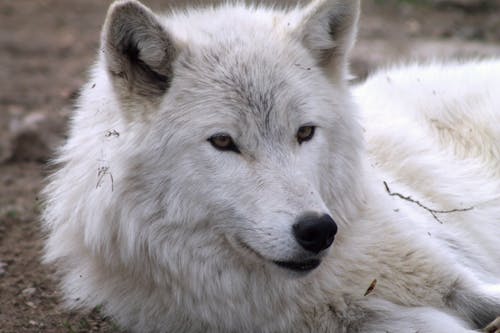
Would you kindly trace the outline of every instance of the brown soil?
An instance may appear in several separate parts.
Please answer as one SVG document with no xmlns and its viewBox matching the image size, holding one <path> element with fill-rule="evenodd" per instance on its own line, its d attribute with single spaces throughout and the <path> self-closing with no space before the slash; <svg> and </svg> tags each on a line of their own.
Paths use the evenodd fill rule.
<svg viewBox="0 0 500 333">
<path fill-rule="evenodd" d="M 54 269 L 40 263 L 43 236 L 40 230 L 38 218 L 40 203 L 38 197 L 46 171 L 45 163 L 49 157 L 51 149 L 64 138 L 65 126 L 73 101 L 85 79 L 87 69 L 92 63 L 99 40 L 99 31 L 110 1 L 94 0 L 52 0 L 22 1 L 0 0 L 0 245 L 0 333 L 15 332 L 119 332 L 118 328 L 96 310 L 84 315 L 64 311 L 59 305 L 60 297 L 52 276 Z M 500 55 L 500 4 L 498 0 L 480 1 L 470 0 L 430 1 L 365 0 L 359 41 L 353 57 L 354 73 L 362 78 L 375 68 L 391 62 L 412 59 L 445 58 Z M 166 0 L 145 1 L 154 9 L 161 9 Z"/>
</svg>

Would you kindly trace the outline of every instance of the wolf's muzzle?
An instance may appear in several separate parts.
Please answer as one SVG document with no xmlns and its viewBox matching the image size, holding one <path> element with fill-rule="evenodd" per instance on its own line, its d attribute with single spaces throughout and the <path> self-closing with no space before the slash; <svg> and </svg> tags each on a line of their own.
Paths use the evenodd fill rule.
<svg viewBox="0 0 500 333">
<path fill-rule="evenodd" d="M 333 219 L 328 215 L 317 216 L 319 214 L 311 213 L 307 213 L 298 218 L 297 222 L 293 226 L 293 234 L 297 242 L 306 250 L 317 254 L 323 250 L 327 249 L 333 243 L 337 230 L 337 226 Z"/>
</svg>

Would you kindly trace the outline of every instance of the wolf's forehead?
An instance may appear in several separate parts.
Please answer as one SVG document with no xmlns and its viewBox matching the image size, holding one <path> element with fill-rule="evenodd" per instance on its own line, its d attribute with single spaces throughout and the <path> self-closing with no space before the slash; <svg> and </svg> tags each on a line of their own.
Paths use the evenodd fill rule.
<svg viewBox="0 0 500 333">
<path fill-rule="evenodd" d="M 210 23 L 206 22 L 206 12 L 193 13 L 196 18 L 191 17 L 190 22 L 197 22 L 186 26 L 176 18 L 178 23 L 184 26 L 181 30 L 177 29 L 174 33 L 180 33 L 185 41 L 185 47 L 177 62 L 193 93 L 205 99 L 208 107 L 211 101 L 222 107 L 214 112 L 223 116 L 233 116 L 241 121 L 245 119 L 263 129 L 276 128 L 276 123 L 287 127 L 287 120 L 297 115 L 301 98 L 308 89 L 307 84 L 314 75 L 309 69 L 314 67 L 312 59 L 300 44 L 292 39 L 284 30 L 289 27 L 283 25 L 283 14 L 278 12 L 253 10 L 246 8 L 222 8 L 211 13 Z"/>
<path fill-rule="evenodd" d="M 192 45 L 179 59 L 179 63 L 197 93 L 204 93 L 206 98 L 214 100 L 227 105 L 231 109 L 238 109 L 252 116 L 254 120 L 259 119 L 267 124 L 273 119 L 274 110 L 286 108 L 288 112 L 278 114 L 284 116 L 294 112 L 301 95 L 309 88 L 305 86 L 314 74 L 307 60 L 299 59 L 300 50 L 291 53 L 287 44 L 283 45 L 273 40 L 255 40 L 236 36 L 201 46 Z"/>
<path fill-rule="evenodd" d="M 267 132 L 272 128 L 277 129 L 276 124 L 287 126 L 286 120 L 296 115 L 298 109 L 295 101 L 299 98 L 301 93 L 296 86 L 297 81 L 291 78 L 295 76 L 292 72 L 295 68 L 286 69 L 287 65 L 273 57 L 267 56 L 248 45 L 242 45 L 226 44 L 198 50 L 198 54 L 187 61 L 192 61 L 182 64 L 193 74 L 191 78 L 197 91 L 205 98 L 221 106 L 219 114 L 223 116 L 234 116 L 247 126 L 254 125 Z"/>
</svg>

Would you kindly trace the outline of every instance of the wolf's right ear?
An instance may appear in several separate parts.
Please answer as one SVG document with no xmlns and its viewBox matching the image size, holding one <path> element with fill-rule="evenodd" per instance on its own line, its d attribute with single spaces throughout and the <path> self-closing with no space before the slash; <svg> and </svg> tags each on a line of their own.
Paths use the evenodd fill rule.
<svg viewBox="0 0 500 333">
<path fill-rule="evenodd" d="M 169 34 L 150 10 L 139 2 L 134 0 L 116 1 L 110 8 L 103 28 L 101 45 L 107 68 L 120 102 L 125 111 L 132 113 L 146 112 L 159 103 L 160 99 L 168 89 L 173 75 L 173 64 L 178 52 L 173 40 Z"/>
</svg>

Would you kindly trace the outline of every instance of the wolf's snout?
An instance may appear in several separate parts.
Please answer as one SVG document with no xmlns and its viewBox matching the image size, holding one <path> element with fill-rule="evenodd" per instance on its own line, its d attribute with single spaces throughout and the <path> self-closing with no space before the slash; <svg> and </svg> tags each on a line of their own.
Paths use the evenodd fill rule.
<svg viewBox="0 0 500 333">
<path fill-rule="evenodd" d="M 333 219 L 328 215 L 317 216 L 317 214 L 309 213 L 300 217 L 297 222 L 293 226 L 293 234 L 299 244 L 305 249 L 312 252 L 317 253 L 328 248 L 333 243 L 334 237 L 337 232 L 337 226 Z"/>
</svg>

